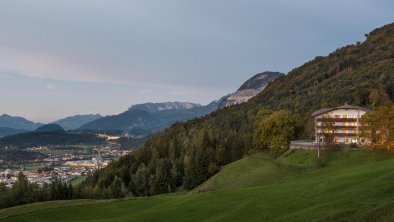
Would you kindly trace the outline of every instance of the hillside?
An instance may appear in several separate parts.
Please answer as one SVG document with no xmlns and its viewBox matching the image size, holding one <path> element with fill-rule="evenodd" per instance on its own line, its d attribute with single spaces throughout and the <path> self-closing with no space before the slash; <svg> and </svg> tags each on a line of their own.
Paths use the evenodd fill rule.
<svg viewBox="0 0 394 222">
<path fill-rule="evenodd" d="M 65 130 L 62 127 L 56 124 L 48 124 L 41 126 L 37 128 L 34 132 L 62 132 Z"/>
<path fill-rule="evenodd" d="M 48 156 L 38 152 L 30 152 L 22 150 L 0 150 L 0 159 L 6 161 L 11 161 L 18 162 L 22 161 L 31 160 L 43 159 Z"/>
<path fill-rule="evenodd" d="M 26 130 L 20 129 L 16 129 L 5 127 L 0 127 L 0 137 L 8 136 L 17 134 L 26 132 Z"/>
<path fill-rule="evenodd" d="M 11 146 L 21 148 L 50 145 L 65 145 L 88 144 L 95 144 L 93 145 L 103 144 L 106 142 L 105 138 L 98 137 L 95 133 L 91 132 L 75 132 L 53 131 L 49 131 L 45 130 L 41 132 L 36 132 L 36 131 L 18 134 L 17 135 L 9 136 L 0 139 L 0 147 Z"/>
<path fill-rule="evenodd" d="M 231 94 L 222 101 L 219 106 L 221 108 L 227 107 L 232 105 L 241 104 L 248 101 L 249 100 L 257 95 L 263 91 L 268 84 L 270 82 L 280 77 L 285 75 L 285 74 L 277 72 L 265 72 L 257 74 L 245 82 L 235 93 Z"/>
<path fill-rule="evenodd" d="M 100 118 L 102 118 L 102 116 L 98 114 L 91 114 L 87 115 L 77 115 L 68 117 L 58 120 L 52 123 L 55 124 L 60 125 L 63 129 L 68 130 L 75 130 L 88 123 Z"/>
<path fill-rule="evenodd" d="M 327 56 L 319 56 L 299 67 L 294 69 L 284 77 L 280 78 L 267 86 L 266 90 L 256 97 L 251 104 L 266 108 L 275 109 L 289 109 L 297 112 L 309 114 L 316 109 L 327 107 L 335 107 L 345 103 L 354 104 L 365 106 L 369 105 L 369 94 L 372 89 L 381 89 L 387 93 L 392 101 L 394 98 L 394 75 L 392 74 L 394 70 L 394 23 L 376 29 L 367 35 L 367 39 L 364 42 L 346 46 L 336 50 Z"/>
<path fill-rule="evenodd" d="M 269 159 L 265 154 L 257 153 L 228 165 L 218 174 L 207 182 L 214 192 L 167 195 L 111 201 L 70 201 L 41 203 L 1 210 L 0 217 L 1 221 L 137 221 L 392 221 L 394 217 L 394 180 L 394 153 L 371 151 L 331 151 L 325 154 L 326 167 L 318 168 L 312 166 L 316 154 L 311 151 L 297 151 L 291 152 L 279 159 Z M 221 183 L 221 181 L 227 181 L 240 182 L 234 187 L 227 187 L 231 182 Z M 230 169 L 236 172 L 229 173 Z"/>
<path fill-rule="evenodd" d="M 243 104 L 227 107 L 202 118 L 174 125 L 170 128 L 148 140 L 141 148 L 130 155 L 119 160 L 87 180 L 84 186 L 91 189 L 98 186 L 102 192 L 112 184 L 108 182 L 116 176 L 122 180 L 125 187 L 131 187 L 128 191 L 137 196 L 154 195 L 176 191 L 181 187 L 188 189 L 194 188 L 216 173 L 220 167 L 239 159 L 250 150 L 261 148 L 254 138 L 256 115 L 259 110 L 266 109 L 274 110 L 285 109 L 299 115 L 304 123 L 304 130 L 302 135 L 294 139 L 305 139 L 313 136 L 313 127 L 307 124 L 311 121 L 310 113 L 321 107 L 332 106 L 349 102 L 359 105 L 364 105 L 369 103 L 368 99 L 370 92 L 377 89 L 381 91 L 390 92 L 394 87 L 394 75 L 390 74 L 394 71 L 394 23 L 370 32 L 365 42 L 339 49 L 325 57 L 319 57 L 292 71 L 286 76 L 280 77 L 268 84 L 264 91 L 253 99 Z M 152 180 L 141 179 L 141 173 L 145 177 Z M 125 171 L 132 175 L 126 176 Z"/>
</svg>

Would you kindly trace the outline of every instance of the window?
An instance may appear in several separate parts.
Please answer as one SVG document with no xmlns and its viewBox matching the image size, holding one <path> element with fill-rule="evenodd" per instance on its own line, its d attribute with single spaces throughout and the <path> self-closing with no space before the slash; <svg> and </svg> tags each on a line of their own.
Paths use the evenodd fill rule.
<svg viewBox="0 0 394 222">
<path fill-rule="evenodd" d="M 340 118 L 340 115 L 335 115 L 335 118 Z"/>
<path fill-rule="evenodd" d="M 357 139 L 352 139 L 351 142 L 353 143 L 357 143 Z"/>
<path fill-rule="evenodd" d="M 335 143 L 340 143 L 340 139 L 336 138 L 335 141 Z"/>
<path fill-rule="evenodd" d="M 348 115 L 343 115 L 343 118 L 348 118 Z"/>
<path fill-rule="evenodd" d="M 349 139 L 345 138 L 344 141 L 346 143 L 350 142 L 349 141 Z"/>
</svg>

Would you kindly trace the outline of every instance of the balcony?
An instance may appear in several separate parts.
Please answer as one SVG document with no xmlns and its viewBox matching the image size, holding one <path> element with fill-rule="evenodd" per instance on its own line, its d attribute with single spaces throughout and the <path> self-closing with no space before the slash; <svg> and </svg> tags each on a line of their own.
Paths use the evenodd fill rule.
<svg viewBox="0 0 394 222">
<path fill-rule="evenodd" d="M 337 137 L 358 137 L 358 134 L 356 133 L 335 133 L 333 134 Z M 324 135 L 324 133 L 318 133 L 319 137 L 320 136 Z"/>
<path fill-rule="evenodd" d="M 357 122 L 357 118 L 316 118 L 316 121 L 319 122 Z"/>
<path fill-rule="evenodd" d="M 353 130 L 357 129 L 357 126 L 347 126 L 341 125 L 327 126 L 317 125 L 316 127 L 319 129 L 326 129 L 330 128 L 334 129 L 349 130 Z"/>
</svg>

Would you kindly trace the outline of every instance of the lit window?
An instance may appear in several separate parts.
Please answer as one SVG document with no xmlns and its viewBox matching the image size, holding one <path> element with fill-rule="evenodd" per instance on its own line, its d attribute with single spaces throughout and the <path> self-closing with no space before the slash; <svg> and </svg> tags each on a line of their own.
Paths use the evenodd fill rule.
<svg viewBox="0 0 394 222">
<path fill-rule="evenodd" d="M 343 118 L 348 118 L 348 115 L 343 115 Z"/>
<path fill-rule="evenodd" d="M 349 142 L 349 139 L 345 138 L 347 139 L 344 139 L 344 142 L 347 143 Z"/>
<path fill-rule="evenodd" d="M 335 115 L 335 118 L 340 118 L 340 115 Z"/>
</svg>

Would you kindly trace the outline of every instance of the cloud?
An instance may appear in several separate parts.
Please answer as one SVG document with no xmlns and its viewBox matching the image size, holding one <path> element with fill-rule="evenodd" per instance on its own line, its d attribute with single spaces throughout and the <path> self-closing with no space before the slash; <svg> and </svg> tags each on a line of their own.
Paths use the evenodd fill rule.
<svg viewBox="0 0 394 222">
<path fill-rule="evenodd" d="M 53 91 L 57 89 L 55 85 L 51 84 L 45 84 L 45 86 L 48 90 Z"/>
</svg>

